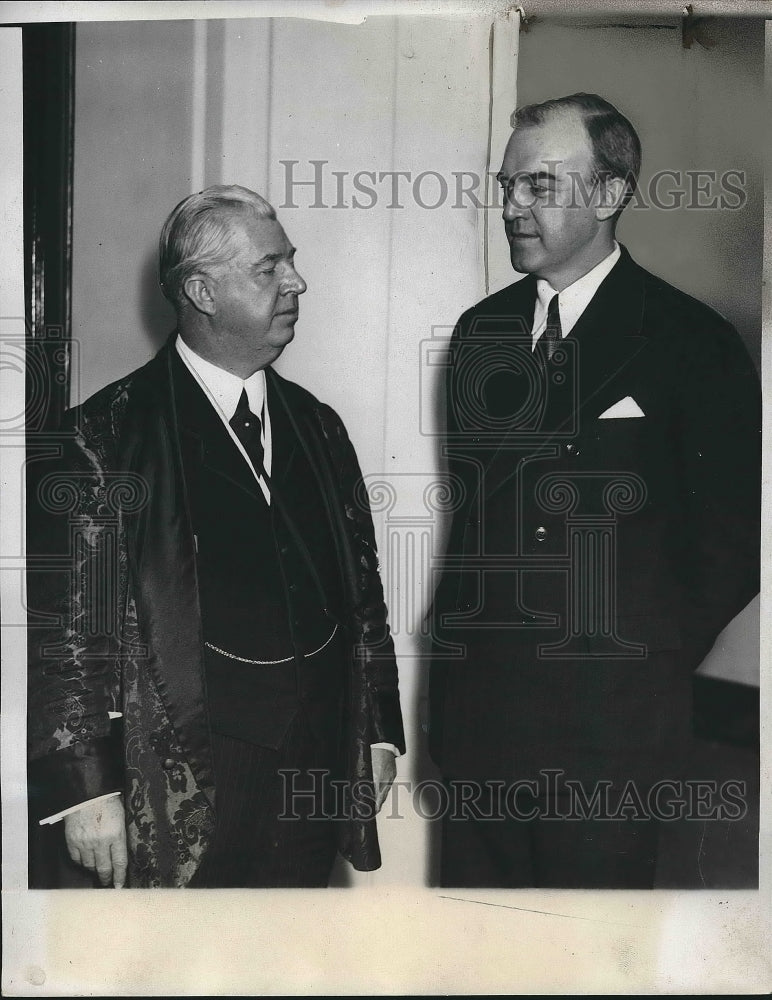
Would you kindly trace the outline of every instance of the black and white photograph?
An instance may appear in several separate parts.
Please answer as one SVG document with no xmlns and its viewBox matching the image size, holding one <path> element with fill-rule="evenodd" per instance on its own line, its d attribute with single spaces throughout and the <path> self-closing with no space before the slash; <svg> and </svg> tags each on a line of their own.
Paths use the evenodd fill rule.
<svg viewBox="0 0 772 1000">
<path fill-rule="evenodd" d="M 314 994 L 753 993 L 771 989 L 769 859 L 768 531 L 769 233 L 771 10 L 765 0 L 672 2 L 267 0 L 199 3 L 6 3 L 0 17 L 0 113 L 3 118 L 1 335 L 3 990 L 9 996 Z"/>
</svg>

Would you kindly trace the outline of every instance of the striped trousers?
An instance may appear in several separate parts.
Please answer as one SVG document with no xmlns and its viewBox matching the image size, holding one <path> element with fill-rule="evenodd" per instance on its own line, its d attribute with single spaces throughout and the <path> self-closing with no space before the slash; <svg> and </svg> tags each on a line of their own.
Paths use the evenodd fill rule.
<svg viewBox="0 0 772 1000">
<path fill-rule="evenodd" d="M 308 887 L 327 887 L 336 854 L 335 801 L 329 781 L 336 775 L 331 764 L 335 759 L 334 749 L 321 743 L 312 733 L 301 710 L 293 721 L 281 746 L 277 749 L 261 747 L 243 740 L 216 733 L 212 736 L 216 785 L 215 805 L 217 820 L 214 838 L 198 870 L 189 884 L 191 888 Z"/>
</svg>

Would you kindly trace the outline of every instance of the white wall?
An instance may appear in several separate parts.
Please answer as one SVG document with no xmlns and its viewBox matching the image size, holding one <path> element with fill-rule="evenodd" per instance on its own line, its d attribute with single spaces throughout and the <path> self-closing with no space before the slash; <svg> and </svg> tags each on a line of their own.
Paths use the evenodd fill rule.
<svg viewBox="0 0 772 1000">
<path fill-rule="evenodd" d="M 176 202 L 189 193 L 191 181 L 191 138 L 193 22 L 127 22 L 119 23 L 81 23 L 76 28 L 75 151 L 73 210 L 73 339 L 78 345 L 79 371 L 73 370 L 72 401 L 76 402 L 149 359 L 164 333 L 173 327 L 173 314 L 158 291 L 156 280 L 157 238 L 164 219 Z"/>
</svg>

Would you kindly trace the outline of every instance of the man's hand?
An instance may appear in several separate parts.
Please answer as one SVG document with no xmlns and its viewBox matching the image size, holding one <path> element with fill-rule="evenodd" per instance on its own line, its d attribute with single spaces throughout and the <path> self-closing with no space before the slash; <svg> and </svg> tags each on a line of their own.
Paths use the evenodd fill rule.
<svg viewBox="0 0 772 1000">
<path fill-rule="evenodd" d="M 391 750 L 382 748 L 372 748 L 372 756 L 373 778 L 374 782 L 376 811 L 380 811 L 396 775 L 396 759 L 394 754 Z"/>
<path fill-rule="evenodd" d="M 121 796 L 114 796 L 84 806 L 64 818 L 65 841 L 71 859 L 88 870 L 97 873 L 102 886 L 108 886 L 112 882 L 115 888 L 122 888 L 125 884 L 127 865 L 127 853 L 124 809 Z"/>
</svg>

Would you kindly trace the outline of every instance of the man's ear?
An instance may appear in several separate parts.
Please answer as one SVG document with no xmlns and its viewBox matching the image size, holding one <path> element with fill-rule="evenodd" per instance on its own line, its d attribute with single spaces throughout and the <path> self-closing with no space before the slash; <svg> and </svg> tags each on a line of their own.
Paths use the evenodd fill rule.
<svg viewBox="0 0 772 1000">
<path fill-rule="evenodd" d="M 627 186 L 625 181 L 618 177 L 606 177 L 599 186 L 599 194 L 595 212 L 598 221 L 606 221 L 612 218 L 622 208 Z"/>
<path fill-rule="evenodd" d="M 187 300 L 197 311 L 209 315 L 214 315 L 216 311 L 216 305 L 214 295 L 216 282 L 210 275 L 202 274 L 196 274 L 186 279 L 183 285 L 183 291 Z"/>
</svg>

